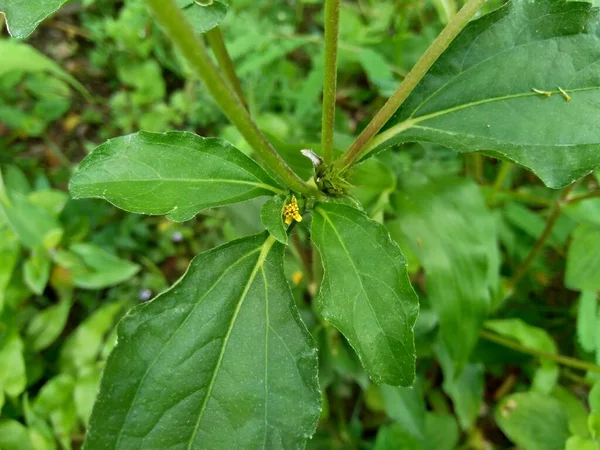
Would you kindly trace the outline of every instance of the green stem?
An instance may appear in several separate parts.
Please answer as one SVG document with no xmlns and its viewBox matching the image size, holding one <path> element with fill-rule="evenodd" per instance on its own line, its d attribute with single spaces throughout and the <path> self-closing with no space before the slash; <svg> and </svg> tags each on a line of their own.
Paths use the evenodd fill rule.
<svg viewBox="0 0 600 450">
<path fill-rule="evenodd" d="M 487 201 L 488 206 L 492 205 L 496 195 L 501 189 L 509 173 L 512 166 L 511 162 L 503 160 L 500 168 L 496 177 L 491 191 L 488 196 Z"/>
<path fill-rule="evenodd" d="M 204 44 L 196 36 L 193 30 L 173 0 L 145 0 L 148 6 L 154 14 L 166 33 L 185 58 L 194 72 L 204 83 L 206 87 L 224 113 L 237 128 L 248 143 L 260 157 L 263 162 L 292 190 L 309 195 L 315 195 L 316 191 L 309 186 L 293 172 L 254 123 L 244 105 L 221 75 L 218 69 L 212 61 Z"/>
<path fill-rule="evenodd" d="M 217 26 L 206 33 L 207 40 L 214 54 L 225 77 L 239 98 L 246 107 L 247 104 L 241 86 L 240 81 L 235 72 L 233 62 L 227 50 L 224 40 L 221 28 Z"/>
<path fill-rule="evenodd" d="M 530 347 L 524 346 L 515 341 L 486 330 L 482 330 L 480 335 L 485 339 L 496 343 L 505 347 L 510 348 L 519 352 L 528 354 L 553 361 L 564 366 L 589 371 L 600 373 L 600 366 L 574 358 L 551 353 L 540 350 Z"/>
<path fill-rule="evenodd" d="M 325 38 L 324 75 L 323 102 L 322 129 L 322 152 L 324 160 L 327 165 L 331 164 L 334 156 L 333 143 L 335 117 L 336 99 L 337 73 L 337 59 L 339 28 L 339 16 L 340 0 L 325 0 Z"/>
<path fill-rule="evenodd" d="M 363 157 L 371 150 L 363 151 L 363 149 L 388 121 L 403 103 L 439 57 L 443 53 L 458 34 L 467 24 L 486 0 L 468 0 L 461 10 L 452 18 L 440 34 L 429 47 L 404 79 L 395 92 L 353 143 L 340 164 L 342 173 Z"/>
<path fill-rule="evenodd" d="M 593 198 L 597 198 L 600 197 L 600 190 L 596 190 L 588 193 L 573 197 L 567 201 L 569 202 L 567 203 L 571 204 L 579 202 L 585 200 Z"/>
<path fill-rule="evenodd" d="M 526 258 L 517 269 L 512 279 L 508 284 L 507 288 L 509 292 L 513 290 L 543 248 L 551 234 L 554 227 L 562 212 L 562 205 L 567 202 L 567 198 L 575 186 L 575 182 L 565 189 L 560 197 L 554 203 L 544 229 L 542 233 Z"/>
</svg>

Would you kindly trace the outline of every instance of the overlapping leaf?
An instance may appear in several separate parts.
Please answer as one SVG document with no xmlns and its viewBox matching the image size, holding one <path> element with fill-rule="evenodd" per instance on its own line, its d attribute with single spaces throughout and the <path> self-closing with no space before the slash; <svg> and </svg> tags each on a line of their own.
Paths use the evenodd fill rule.
<svg viewBox="0 0 600 450">
<path fill-rule="evenodd" d="M 89 450 L 104 449 L 165 449 L 301 448 L 315 429 L 320 407 L 317 374 L 317 360 L 310 336 L 301 322 L 283 272 L 283 246 L 265 232 L 235 241 L 195 257 L 184 277 L 170 289 L 149 303 L 135 309 L 120 323 L 118 344 L 107 362 L 99 396 L 92 415 L 85 448 Z"/>
<path fill-rule="evenodd" d="M 18 38 L 25 38 L 30 35 L 42 21 L 60 8 L 60 7 L 69 0 L 28 0 L 24 1 L 8 0 L 0 0 L 0 12 L 5 13 L 8 28 L 11 35 Z"/>
<path fill-rule="evenodd" d="M 415 372 L 414 328 L 418 313 L 418 299 L 409 281 L 405 259 L 400 249 L 391 239 L 385 227 L 367 217 L 364 212 L 347 205 L 332 203 L 318 204 L 314 212 L 311 234 L 321 256 L 325 272 L 319 295 L 319 309 L 325 318 L 336 326 L 344 335 L 358 354 L 365 369 L 375 382 L 407 386 L 412 384 Z"/>
<path fill-rule="evenodd" d="M 399 218 L 394 223 L 399 226 L 425 270 L 427 295 L 440 320 L 440 335 L 454 368 L 454 376 L 458 376 L 477 340 L 490 306 L 492 293 L 497 289 L 499 273 L 495 225 L 492 216 L 486 208 L 478 187 L 469 181 L 450 176 L 434 177 L 416 175 L 401 177 L 402 182 L 399 191 L 392 198 L 392 204 Z"/>
<path fill-rule="evenodd" d="M 600 79 L 597 74 L 600 61 L 600 43 L 599 12 L 588 3 L 541 0 L 514 0 L 497 10 L 469 24 L 440 58 L 375 140 L 374 145 L 380 149 L 395 143 L 414 141 L 436 142 L 463 152 L 481 152 L 513 161 L 535 172 L 548 186 L 556 188 L 567 185 L 600 165 L 600 124 L 598 120 L 600 95 Z M 547 91 L 551 96 L 538 93 L 532 89 Z M 564 97 L 558 87 L 568 92 Z"/>
<path fill-rule="evenodd" d="M 270 195 L 281 192 L 274 181 L 251 159 L 225 141 L 214 138 L 204 138 L 188 132 L 151 133 L 139 132 L 134 134 L 110 140 L 97 148 L 83 161 L 71 180 L 70 191 L 75 198 L 93 197 L 106 199 L 117 207 L 131 212 L 156 215 L 166 214 L 168 218 L 177 221 L 189 220 L 200 211 L 207 208 L 239 202 L 263 195 Z"/>
</svg>

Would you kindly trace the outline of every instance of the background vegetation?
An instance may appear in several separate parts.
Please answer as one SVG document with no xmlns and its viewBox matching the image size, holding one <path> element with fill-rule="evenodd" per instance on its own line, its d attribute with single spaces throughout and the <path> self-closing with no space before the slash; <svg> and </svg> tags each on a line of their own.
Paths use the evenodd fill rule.
<svg viewBox="0 0 600 450">
<path fill-rule="evenodd" d="M 413 389 L 373 385 L 342 335 L 315 314 L 312 304 L 322 275 L 318 257 L 308 239 L 308 228 L 297 226 L 286 260 L 286 272 L 303 317 L 318 344 L 324 403 L 320 424 L 309 448 L 372 449 L 475 449 L 520 447 L 527 449 L 597 449 L 600 441 L 600 386 L 592 389 L 600 373 L 598 293 L 600 289 L 600 201 L 597 172 L 564 191 L 547 190 L 535 176 L 515 166 L 476 155 L 462 155 L 432 144 L 402 145 L 358 167 L 353 176 L 353 192 L 375 219 L 384 223 L 407 255 L 412 281 L 420 296 L 421 312 L 417 326 L 418 382 Z M 0 201 L 4 205 L 0 217 L 0 450 L 80 448 L 105 360 L 115 342 L 115 324 L 131 306 L 149 300 L 180 277 L 195 254 L 237 237 L 261 231 L 260 200 L 206 212 L 183 224 L 123 212 L 102 201 L 70 200 L 65 190 L 71 173 L 86 153 L 108 138 L 137 131 L 190 130 L 204 136 L 220 136 L 248 153 L 252 151 L 221 113 L 150 18 L 142 1 L 86 0 L 70 3 L 45 23 L 23 44 L 10 40 L 5 31 L 0 41 Z M 306 179 L 312 174 L 311 163 L 300 155 L 299 148 L 319 148 L 323 62 L 323 2 L 315 0 L 234 0 L 222 27 L 252 114 L 290 164 Z M 341 149 L 348 146 L 459 7 L 453 0 L 361 0 L 342 3 L 335 145 Z M 429 306 L 432 296 L 456 310 L 484 291 L 492 303 L 492 314 L 465 369 L 458 378 L 452 376 L 453 365 L 439 343 L 438 316 Z M 485 13 L 501 3 L 489 2 Z"/>
</svg>

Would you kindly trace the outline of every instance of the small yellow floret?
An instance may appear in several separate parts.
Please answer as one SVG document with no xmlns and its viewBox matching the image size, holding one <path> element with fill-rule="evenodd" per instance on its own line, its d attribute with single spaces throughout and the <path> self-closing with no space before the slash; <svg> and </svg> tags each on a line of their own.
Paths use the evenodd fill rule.
<svg viewBox="0 0 600 450">
<path fill-rule="evenodd" d="M 302 222 L 302 217 L 299 212 L 299 207 L 296 198 L 292 197 L 290 204 L 284 206 L 283 213 L 285 223 L 289 225 L 295 220 L 298 222 Z"/>
</svg>

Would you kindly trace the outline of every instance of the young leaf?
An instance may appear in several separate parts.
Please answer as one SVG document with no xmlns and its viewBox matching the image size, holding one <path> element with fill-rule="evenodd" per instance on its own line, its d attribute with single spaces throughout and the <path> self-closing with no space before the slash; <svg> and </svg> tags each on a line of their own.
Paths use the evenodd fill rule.
<svg viewBox="0 0 600 450">
<path fill-rule="evenodd" d="M 34 316 L 26 329 L 26 335 L 29 343 L 34 351 L 41 351 L 49 346 L 59 337 L 63 330 L 68 318 L 72 303 L 71 299 L 67 298 L 63 298 L 56 304 L 45 309 Z"/>
<path fill-rule="evenodd" d="M 600 30 L 596 27 L 600 14 L 591 4 L 580 2 L 514 0 L 495 11 L 468 25 L 440 58 L 373 142 L 374 149 L 382 149 L 396 143 L 419 141 L 435 142 L 462 152 L 478 152 L 510 160 L 531 170 L 539 176 L 547 186 L 557 188 L 567 185 L 600 165 L 600 123 L 597 119 L 600 84 L 597 75 L 597 65 L 600 60 Z M 533 90 L 551 92 L 549 97 Z M 563 96 L 559 87 L 568 93 Z"/>
<path fill-rule="evenodd" d="M 323 316 L 341 331 L 355 350 L 370 377 L 377 383 L 384 383 L 396 386 L 409 386 L 414 382 L 415 364 L 414 329 L 418 313 L 418 299 L 410 283 L 406 267 L 406 261 L 399 247 L 393 242 L 384 226 L 368 218 L 364 212 L 346 205 L 333 203 L 320 203 L 315 209 L 312 223 L 311 236 L 319 251 L 324 268 L 324 275 L 319 296 L 319 309 Z"/>
<path fill-rule="evenodd" d="M 583 291 L 579 298 L 577 321 L 577 334 L 578 340 L 582 348 L 588 352 L 594 352 L 596 349 L 599 331 L 597 330 L 598 320 L 598 297 L 596 292 L 592 291 Z"/>
<path fill-rule="evenodd" d="M 316 353 L 310 336 L 301 322 L 283 272 L 284 247 L 266 232 L 234 241 L 196 256 L 186 273 L 171 289 L 129 313 L 120 323 L 118 343 L 107 362 L 98 399 L 92 414 L 85 449 L 90 450 L 105 449 L 232 448 L 302 448 L 315 429 L 320 409 L 320 395 L 318 390 Z"/>
<path fill-rule="evenodd" d="M 0 12 L 5 13 L 9 33 L 14 37 L 23 39 L 30 35 L 42 21 L 60 8 L 60 7 L 69 0 L 29 0 L 25 1 L 5 0 L 0 0 Z"/>
<path fill-rule="evenodd" d="M 26 373 L 25 362 L 23 352 L 23 342 L 17 333 L 13 332 L 5 336 L 2 342 L 0 342 L 0 360 L 2 363 L 0 366 L 0 387 L 8 396 L 15 397 L 19 396 L 25 389 L 27 380 Z"/>
<path fill-rule="evenodd" d="M 8 285 L 19 256 L 20 248 L 17 240 L 15 234 L 0 222 L 0 314 L 4 307 L 5 292 Z"/>
<path fill-rule="evenodd" d="M 223 3 L 219 1 L 211 1 L 204 5 L 192 0 L 190 1 L 182 1 L 180 0 L 179 5 L 183 9 L 183 13 L 187 20 L 191 23 L 192 27 L 196 33 L 201 34 L 206 32 L 218 26 L 225 18 L 227 11 L 227 6 Z"/>
<path fill-rule="evenodd" d="M 571 289 L 585 291 L 600 291 L 600 253 L 590 249 L 596 249 L 600 248 L 600 226 L 589 224 L 581 224 L 576 228 L 569 246 L 567 257 L 567 264 L 565 278 L 565 285 Z"/>
<path fill-rule="evenodd" d="M 505 397 L 498 407 L 495 414 L 496 422 L 511 441 L 524 450 L 563 450 L 569 434 L 568 425 L 568 418 L 560 403 L 552 397 L 532 392 L 515 394 Z"/>
<path fill-rule="evenodd" d="M 264 170 L 248 157 L 225 141 L 214 138 L 204 138 L 188 132 L 151 133 L 139 132 L 134 134 L 110 140 L 97 148 L 85 158 L 70 181 L 70 190 L 74 198 L 103 198 L 120 208 L 130 212 L 155 215 L 166 214 L 169 219 L 176 221 L 184 221 L 192 218 L 203 209 L 239 202 L 259 196 L 282 192 Z"/>
<path fill-rule="evenodd" d="M 397 193 L 391 197 L 391 202 L 398 216 L 397 222 L 415 254 L 425 269 L 427 296 L 440 321 L 440 336 L 452 362 L 454 376 L 458 376 L 478 339 L 481 328 L 490 308 L 491 294 L 497 289 L 499 268 L 495 225 L 492 215 L 487 209 L 478 187 L 472 182 L 451 176 L 431 177 L 425 175 L 401 176 L 401 186 Z"/>
<path fill-rule="evenodd" d="M 286 203 L 286 197 L 282 195 L 278 195 L 270 198 L 263 206 L 261 210 L 261 222 L 270 234 L 283 244 L 287 244 L 287 226 L 284 222 L 283 215 L 283 209 Z"/>
</svg>

